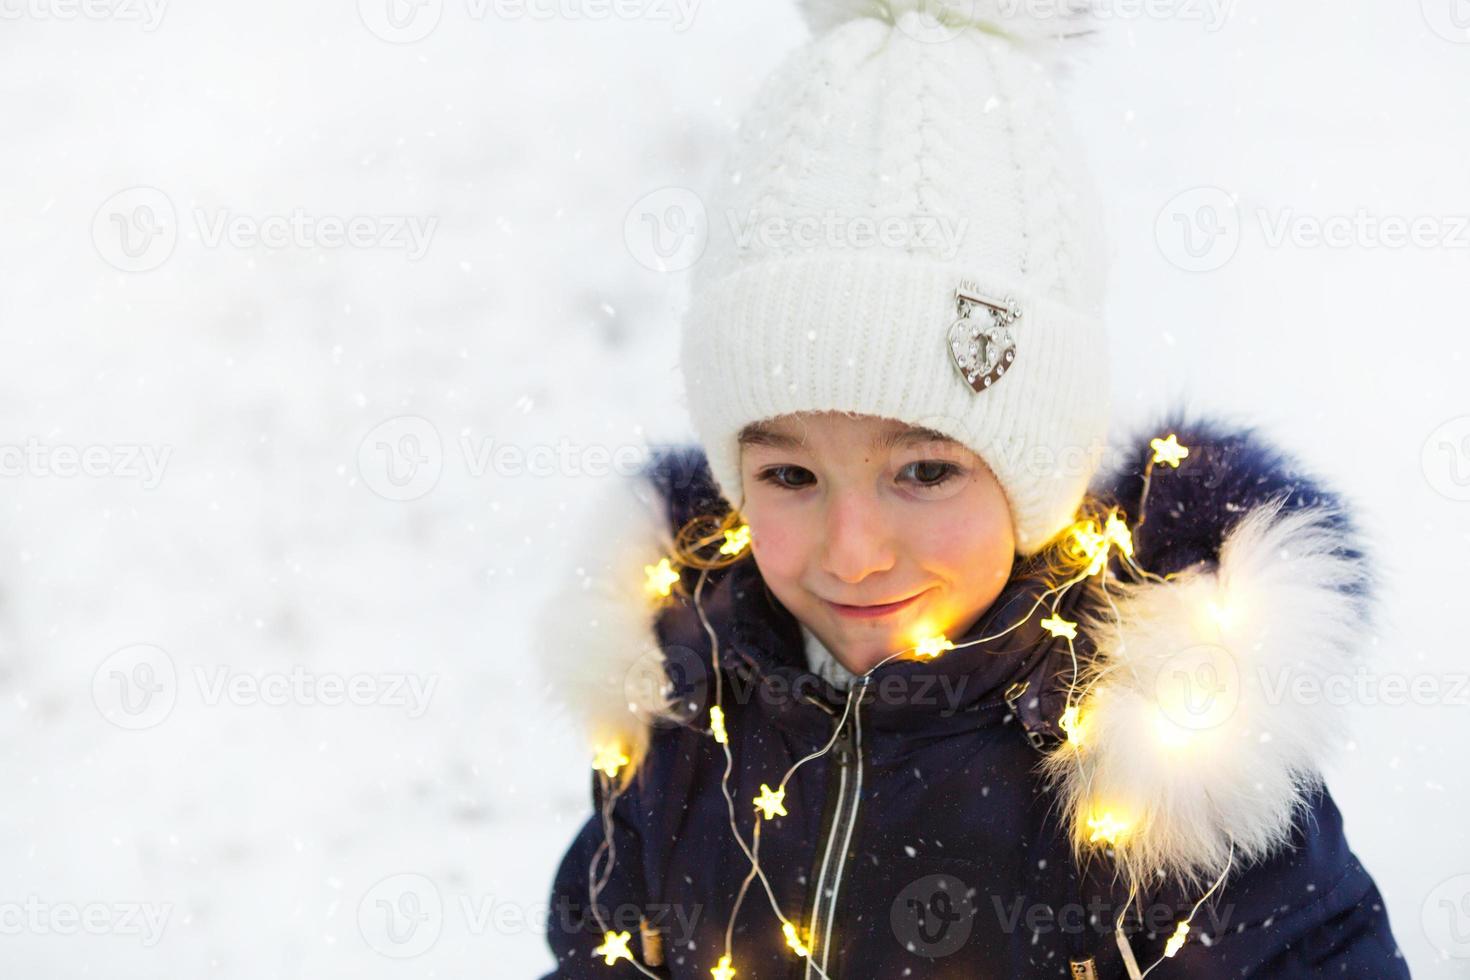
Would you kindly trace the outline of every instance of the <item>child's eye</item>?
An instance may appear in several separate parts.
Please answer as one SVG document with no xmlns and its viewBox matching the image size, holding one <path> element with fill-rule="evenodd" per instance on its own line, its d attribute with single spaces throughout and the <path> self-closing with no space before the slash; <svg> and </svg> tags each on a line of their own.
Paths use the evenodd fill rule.
<svg viewBox="0 0 1470 980">
<path fill-rule="evenodd" d="M 804 480 L 813 476 L 809 471 L 803 468 L 789 465 L 779 465 L 765 469 L 758 474 L 758 479 L 786 489 L 799 489 L 810 484 Z M 792 475 L 797 479 L 803 481 L 794 483 L 783 477 L 783 474 Z"/>
<path fill-rule="evenodd" d="M 932 488 L 941 486 L 961 473 L 961 468 L 955 464 L 938 460 L 925 460 L 909 464 L 900 471 L 900 475 L 914 470 L 914 481 L 922 488 Z"/>
</svg>

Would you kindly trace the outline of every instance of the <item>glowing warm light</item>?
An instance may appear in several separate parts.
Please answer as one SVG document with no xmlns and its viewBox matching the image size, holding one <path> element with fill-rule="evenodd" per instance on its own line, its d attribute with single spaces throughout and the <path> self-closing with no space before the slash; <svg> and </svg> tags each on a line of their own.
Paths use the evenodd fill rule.
<svg viewBox="0 0 1470 980">
<path fill-rule="evenodd" d="M 1084 575 L 1089 576 L 1096 574 L 1105 567 L 1109 548 L 1108 538 L 1099 530 L 1095 521 L 1088 519 L 1074 523 L 1070 531 L 1073 547 L 1090 561 Z"/>
<path fill-rule="evenodd" d="M 1100 528 L 1095 520 L 1089 519 L 1081 520 L 1073 524 L 1068 531 L 1072 545 L 1076 552 L 1089 560 L 1085 575 L 1094 575 L 1106 567 L 1111 548 L 1115 547 L 1130 559 L 1135 552 L 1130 527 L 1117 511 L 1113 510 L 1106 518 L 1104 525 Z"/>
<path fill-rule="evenodd" d="M 719 706 L 713 706 L 710 710 L 711 729 L 718 744 L 728 744 L 728 734 L 726 729 L 723 709 Z"/>
<path fill-rule="evenodd" d="M 1125 555 L 1131 558 L 1135 552 L 1130 528 L 1115 510 L 1107 517 L 1103 531 L 1103 537 L 1117 547 Z"/>
<path fill-rule="evenodd" d="M 1081 746 L 1083 742 L 1083 728 L 1081 722 L 1079 709 L 1078 705 L 1069 705 L 1065 709 L 1058 723 L 1060 728 L 1066 733 L 1068 742 L 1075 746 Z"/>
<path fill-rule="evenodd" d="M 645 587 L 651 594 L 662 597 L 667 597 L 671 594 L 673 584 L 680 580 L 680 574 L 674 570 L 669 558 L 664 558 L 656 565 L 645 565 L 644 570 L 646 578 Z"/>
<path fill-rule="evenodd" d="M 1046 629 L 1055 637 L 1064 637 L 1070 639 L 1075 639 L 1077 634 L 1077 624 L 1055 615 L 1042 620 L 1040 625 Z"/>
<path fill-rule="evenodd" d="M 1127 824 L 1115 816 L 1109 811 L 1105 811 L 1098 815 L 1087 817 L 1087 826 L 1092 832 L 1088 842 L 1093 843 L 1103 840 L 1110 844 L 1116 844 L 1118 836 L 1127 828 Z"/>
<path fill-rule="evenodd" d="M 1164 953 L 1165 958 L 1173 957 L 1185 943 L 1189 927 L 1188 923 L 1181 921 L 1178 925 L 1174 933 L 1167 941 Z"/>
<path fill-rule="evenodd" d="M 810 956 L 810 950 L 807 946 L 803 944 L 793 923 L 787 921 L 783 926 L 783 933 L 785 936 L 787 944 L 798 956 L 805 957 Z"/>
<path fill-rule="evenodd" d="M 1154 450 L 1153 462 L 1167 464 L 1177 469 L 1181 460 L 1189 455 L 1189 449 L 1179 444 L 1175 433 L 1171 433 L 1164 439 L 1155 438 L 1149 443 Z"/>
<path fill-rule="evenodd" d="M 1231 609 L 1219 605 L 1214 600 L 1209 600 L 1207 606 L 1210 616 L 1222 631 L 1227 629 L 1232 625 L 1234 617 Z"/>
<path fill-rule="evenodd" d="M 762 812 L 763 816 L 768 820 L 778 815 L 786 816 L 787 812 L 784 806 L 784 789 L 774 790 L 764 783 L 761 786 L 761 793 L 754 801 L 755 807 Z"/>
<path fill-rule="evenodd" d="M 724 531 L 725 540 L 719 548 L 719 553 L 727 555 L 739 555 L 750 543 L 751 530 L 749 524 L 743 524 L 731 530 Z"/>
<path fill-rule="evenodd" d="M 954 648 L 954 644 L 941 634 L 920 639 L 914 649 L 915 655 L 922 658 L 932 659 L 937 657 L 944 652 Z"/>
<path fill-rule="evenodd" d="M 1180 727 L 1161 714 L 1156 719 L 1156 732 L 1160 742 L 1169 747 L 1181 747 L 1188 744 L 1192 738 L 1192 733 L 1186 729 Z"/>
<path fill-rule="evenodd" d="M 632 760 L 615 744 L 609 744 L 598 747 L 592 765 L 593 769 L 602 772 L 610 778 L 615 777 L 620 769 Z"/>
<path fill-rule="evenodd" d="M 594 949 L 593 954 L 604 957 L 604 963 L 610 966 L 614 964 L 620 959 L 626 959 L 630 961 L 633 959 L 628 947 L 631 937 L 629 932 L 615 933 L 607 930 L 602 944 Z"/>
<path fill-rule="evenodd" d="M 1071 529 L 1071 535 L 1074 544 L 1080 552 L 1090 559 L 1106 547 L 1106 538 L 1099 530 L 1095 521 L 1089 519 L 1075 523 Z"/>
<path fill-rule="evenodd" d="M 714 980 L 731 980 L 736 976 L 736 971 L 732 965 L 730 955 L 725 955 L 720 958 L 719 964 L 710 971 Z"/>
</svg>

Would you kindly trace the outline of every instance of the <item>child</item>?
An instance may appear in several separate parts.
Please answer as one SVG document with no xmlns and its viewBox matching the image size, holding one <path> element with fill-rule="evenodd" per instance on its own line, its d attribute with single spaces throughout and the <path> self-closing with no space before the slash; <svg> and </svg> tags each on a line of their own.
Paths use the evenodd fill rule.
<svg viewBox="0 0 1470 980">
<path fill-rule="evenodd" d="M 551 977 L 886 978 L 1407 976 L 1375 883 L 1350 851 L 1320 767 L 1341 736 L 1335 708 L 1292 691 L 1354 666 L 1371 613 L 1368 561 L 1343 503 L 1250 429 L 1176 413 L 1116 444 L 1104 469 L 1107 400 L 1099 223 L 1037 45 L 1075 23 L 997 0 L 953 1 L 927 19 L 905 1 L 809 5 L 816 37 L 768 81 L 745 123 L 708 252 L 697 268 L 681 353 L 690 410 L 702 447 L 667 447 L 597 507 L 570 586 L 540 617 L 537 655 L 589 731 L 595 810 L 560 864 L 548 932 L 559 965 Z"/>
</svg>

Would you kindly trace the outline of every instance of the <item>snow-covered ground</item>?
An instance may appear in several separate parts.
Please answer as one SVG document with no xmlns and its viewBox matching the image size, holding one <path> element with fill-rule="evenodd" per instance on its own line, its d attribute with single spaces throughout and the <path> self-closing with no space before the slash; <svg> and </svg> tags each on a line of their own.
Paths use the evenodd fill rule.
<svg viewBox="0 0 1470 980">
<path fill-rule="evenodd" d="M 596 488 L 598 454 L 686 436 L 673 364 L 682 278 L 659 270 L 635 232 L 645 194 L 707 186 L 744 98 L 804 32 L 787 1 L 646 3 L 643 16 L 588 17 L 576 3 L 500 7 L 474 1 L 186 4 L 162 0 L 0 1 L 0 85 L 6 133 L 0 184 L 0 973 L 7 977 L 222 978 L 526 977 L 549 965 L 539 932 L 551 871 L 587 807 L 586 747 L 548 705 L 542 673 L 528 659 L 528 608 L 550 589 L 570 529 Z M 1470 976 L 1470 797 L 1460 756 L 1470 714 L 1462 609 L 1470 531 L 1470 399 L 1463 329 L 1470 268 L 1470 141 L 1470 18 L 1459 0 L 1360 5 L 1245 0 L 1220 24 L 1207 0 L 1115 2 L 1108 36 L 1072 73 L 1071 102 L 1106 200 L 1115 254 L 1112 313 L 1118 426 L 1178 398 L 1261 422 L 1354 499 L 1381 546 L 1388 605 L 1381 669 L 1429 693 L 1406 697 L 1379 683 L 1354 711 L 1358 735 L 1331 776 L 1354 847 L 1377 877 L 1416 977 Z M 1429 217 L 1432 243 L 1393 248 L 1360 227 L 1347 248 L 1272 239 L 1282 222 L 1302 233 L 1362 211 L 1370 217 Z M 1185 249 L 1178 217 L 1226 220 L 1212 250 Z"/>
</svg>

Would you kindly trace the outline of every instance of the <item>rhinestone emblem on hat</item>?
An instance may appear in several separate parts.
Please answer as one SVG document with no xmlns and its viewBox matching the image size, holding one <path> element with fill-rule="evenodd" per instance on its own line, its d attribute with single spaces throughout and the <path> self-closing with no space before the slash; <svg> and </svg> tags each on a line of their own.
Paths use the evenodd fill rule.
<svg viewBox="0 0 1470 980">
<path fill-rule="evenodd" d="M 989 297 L 967 279 L 956 288 L 956 302 L 959 315 L 949 328 L 947 338 L 953 364 L 967 384 L 977 393 L 987 390 L 1009 370 L 1016 358 L 1016 344 L 1012 326 L 1022 315 L 1016 300 L 1009 298 L 1000 300 Z"/>
</svg>

